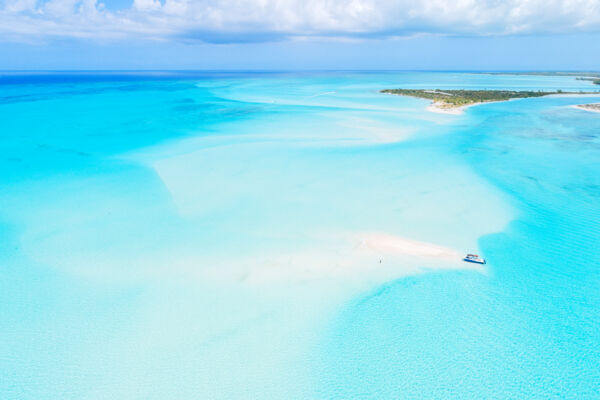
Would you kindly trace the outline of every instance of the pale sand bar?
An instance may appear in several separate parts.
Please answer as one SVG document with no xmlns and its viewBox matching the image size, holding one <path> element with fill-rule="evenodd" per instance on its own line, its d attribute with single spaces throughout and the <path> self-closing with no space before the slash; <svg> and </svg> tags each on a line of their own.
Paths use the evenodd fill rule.
<svg viewBox="0 0 600 400">
<path fill-rule="evenodd" d="M 459 115 L 463 114 L 466 109 L 471 107 L 480 105 L 485 104 L 489 104 L 513 100 L 511 99 L 508 100 L 496 101 L 492 101 L 478 102 L 460 106 L 456 106 L 448 105 L 447 103 L 433 102 L 426 108 L 428 111 L 437 113 L 453 115 Z"/>
<path fill-rule="evenodd" d="M 381 232 L 341 232 L 328 234 L 316 239 L 314 245 L 289 252 L 276 252 L 213 262 L 214 268 L 204 271 L 203 280 L 208 279 L 226 282 L 238 282 L 250 286 L 306 284 L 312 282 L 347 284 L 358 281 L 361 285 L 378 284 L 387 281 L 431 270 L 459 270 L 466 269 L 484 272 L 485 266 L 462 262 L 464 254 L 456 249 Z"/>
<path fill-rule="evenodd" d="M 460 115 L 464 113 L 464 109 L 469 106 L 453 107 L 448 107 L 445 103 L 433 102 L 425 109 L 431 112 L 439 113 L 441 114 Z"/>
<path fill-rule="evenodd" d="M 461 255 L 458 251 L 445 247 L 431 243 L 419 241 L 383 233 L 370 233 L 362 235 L 362 245 L 375 253 L 408 256 L 443 259 L 454 261 L 461 259 Z"/>
<path fill-rule="evenodd" d="M 600 112 L 600 103 L 595 103 L 591 104 L 584 104 L 571 106 L 574 108 L 576 108 L 582 110 L 593 112 Z"/>
</svg>

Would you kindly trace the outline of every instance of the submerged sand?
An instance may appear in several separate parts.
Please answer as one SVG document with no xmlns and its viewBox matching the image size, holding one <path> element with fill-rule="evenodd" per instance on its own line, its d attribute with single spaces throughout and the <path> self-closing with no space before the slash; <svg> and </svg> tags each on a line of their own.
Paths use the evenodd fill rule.
<svg viewBox="0 0 600 400">
<path fill-rule="evenodd" d="M 361 241 L 361 245 L 365 248 L 375 253 L 397 255 L 431 258 L 453 261 L 460 260 L 461 254 L 457 250 L 431 243 L 419 241 L 384 233 L 369 233 L 362 236 Z"/>
<path fill-rule="evenodd" d="M 370 153 L 348 153 L 348 157 L 339 157 L 333 162 L 314 151 L 312 139 L 305 141 L 309 147 L 302 148 L 298 140 L 292 144 L 267 141 L 225 143 L 221 145 L 212 138 L 183 141 L 178 150 L 170 149 L 165 154 L 141 155 L 154 169 L 169 195 L 178 214 L 186 218 L 200 218 L 227 209 L 226 217 L 210 232 L 212 246 L 206 251 L 194 251 L 176 267 L 181 273 L 194 275 L 201 281 L 217 281 L 227 284 L 276 288 L 302 285 L 310 282 L 334 286 L 353 285 L 364 287 L 431 270 L 485 269 L 462 261 L 464 254 L 479 251 L 477 241 L 482 235 L 502 230 L 512 214 L 501 196 L 468 168 L 450 157 L 442 159 L 438 156 L 435 163 L 420 163 L 424 155 L 415 150 L 402 154 L 401 163 L 392 158 L 371 157 Z M 205 237 L 197 243 L 204 247 Z M 367 129 L 365 136 L 374 133 Z"/>
<path fill-rule="evenodd" d="M 483 265 L 462 262 L 463 253 L 459 250 L 437 244 L 399 236 L 383 232 L 345 232 L 318 235 L 312 245 L 294 251 L 263 253 L 230 259 L 215 263 L 212 268 L 204 272 L 202 278 L 225 282 L 235 282 L 248 286 L 296 286 L 319 282 L 323 284 L 329 283 L 348 285 L 365 285 L 376 284 L 429 270 L 453 270 L 466 269 L 484 271 Z"/>
</svg>

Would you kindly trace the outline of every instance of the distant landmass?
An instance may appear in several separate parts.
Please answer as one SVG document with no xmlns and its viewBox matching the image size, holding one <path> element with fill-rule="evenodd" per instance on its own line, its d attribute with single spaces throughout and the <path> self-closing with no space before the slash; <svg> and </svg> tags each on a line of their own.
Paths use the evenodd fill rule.
<svg viewBox="0 0 600 400">
<path fill-rule="evenodd" d="M 580 80 L 592 81 L 593 84 L 600 85 L 600 76 L 598 77 L 593 76 L 589 77 L 578 77 L 575 79 Z"/>
<path fill-rule="evenodd" d="M 565 92 L 561 90 L 553 91 L 521 91 L 499 90 L 443 90 L 437 89 L 433 90 L 423 89 L 385 89 L 380 92 L 382 93 L 414 97 L 432 100 L 432 104 L 428 109 L 435 112 L 449 113 L 454 114 L 461 113 L 464 108 L 472 105 L 489 102 L 504 101 L 521 98 L 541 97 L 543 96 L 565 94 L 598 94 L 598 92 Z"/>
<path fill-rule="evenodd" d="M 593 103 L 591 104 L 584 104 L 573 106 L 576 108 L 588 111 L 597 112 L 599 112 L 600 114 L 600 103 Z"/>
<path fill-rule="evenodd" d="M 526 75 L 549 76 L 574 76 L 578 80 L 584 80 L 591 81 L 593 84 L 600 85 L 600 72 L 594 71 L 532 71 L 528 72 L 527 71 L 523 72 L 486 72 L 486 74 L 497 75 Z"/>
</svg>

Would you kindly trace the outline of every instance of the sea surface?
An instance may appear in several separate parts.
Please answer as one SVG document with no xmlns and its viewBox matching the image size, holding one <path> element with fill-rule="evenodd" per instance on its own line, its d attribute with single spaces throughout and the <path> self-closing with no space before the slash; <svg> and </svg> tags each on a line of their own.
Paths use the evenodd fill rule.
<svg viewBox="0 0 600 400">
<path fill-rule="evenodd" d="M 178 72 L 34 73 L 4 72 L 0 74 L 0 394 L 2 400 L 93 399 L 600 399 L 600 114 L 569 107 L 600 100 L 598 95 L 541 97 L 473 106 L 460 116 L 427 112 L 428 101 L 378 93 L 384 88 L 481 89 L 599 91 L 599 87 L 572 77 L 443 72 Z M 461 254 L 477 252 L 489 261 L 483 268 L 435 256 L 438 247 Z"/>
</svg>

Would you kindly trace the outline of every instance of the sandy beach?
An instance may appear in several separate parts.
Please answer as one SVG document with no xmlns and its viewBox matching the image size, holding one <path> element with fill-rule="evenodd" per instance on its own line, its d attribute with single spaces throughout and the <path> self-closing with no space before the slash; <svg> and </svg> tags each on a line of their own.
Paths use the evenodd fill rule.
<svg viewBox="0 0 600 400">
<path fill-rule="evenodd" d="M 363 235 L 361 239 L 361 244 L 364 248 L 379 254 L 384 254 L 443 259 L 451 261 L 461 260 L 461 254 L 457 251 L 453 249 L 435 244 L 392 235 L 384 233 L 369 233 Z"/>
<path fill-rule="evenodd" d="M 587 111 L 593 112 L 600 113 L 600 103 L 595 103 L 591 104 L 587 104 L 575 105 L 571 106 L 571 107 L 582 110 Z"/>
<path fill-rule="evenodd" d="M 479 102 L 456 107 L 450 106 L 444 103 L 436 102 L 432 102 L 426 109 L 431 112 L 444 114 L 455 115 L 459 115 L 463 114 L 466 109 L 468 108 L 485 104 L 489 104 L 513 100 L 512 98 L 511 100 L 495 101 L 491 101 Z"/>
<path fill-rule="evenodd" d="M 467 108 L 484 104 L 496 103 L 514 100 L 517 99 L 507 99 L 509 100 L 488 101 L 478 102 L 460 106 L 453 106 L 447 103 L 436 101 L 432 101 L 426 108 L 428 111 L 436 113 L 454 115 L 462 115 Z M 600 112 L 600 103 L 594 103 L 590 104 L 586 104 L 570 106 L 572 107 L 587 111 L 596 112 Z M 543 97 L 579 97 L 584 95 L 587 96 L 596 96 L 596 94 L 584 93 L 586 94 L 574 93 L 563 93 L 559 94 L 550 94 Z"/>
<path fill-rule="evenodd" d="M 282 287 L 296 287 L 318 282 L 322 284 L 359 286 L 364 287 L 432 270 L 453 270 L 468 269 L 482 272 L 486 268 L 477 264 L 466 263 L 462 261 L 464 254 L 459 250 L 434 243 L 416 240 L 384 232 L 340 232 L 317 235 L 312 245 L 287 252 L 276 252 L 257 254 L 214 262 L 214 267 L 202 273 L 202 280 L 209 280 L 224 283 L 237 283 L 250 287 L 273 288 Z"/>
<path fill-rule="evenodd" d="M 444 103 L 436 102 L 432 102 L 426 109 L 431 112 L 443 114 L 455 115 L 459 115 L 463 114 L 465 109 L 471 105 L 469 105 L 458 107 L 449 107 Z"/>
</svg>

